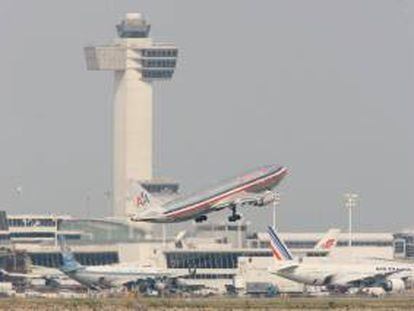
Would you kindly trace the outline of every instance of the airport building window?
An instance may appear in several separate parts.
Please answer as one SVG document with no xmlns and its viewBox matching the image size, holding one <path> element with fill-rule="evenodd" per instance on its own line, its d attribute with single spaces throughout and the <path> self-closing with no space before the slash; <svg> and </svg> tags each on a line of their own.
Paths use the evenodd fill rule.
<svg viewBox="0 0 414 311">
<path fill-rule="evenodd" d="M 166 254 L 167 264 L 167 268 L 184 269 L 194 268 L 205 269 L 234 269 L 238 267 L 238 257 L 272 257 L 271 251 L 259 252 L 239 251 L 241 252 L 169 252 Z"/>
<path fill-rule="evenodd" d="M 143 78 L 171 78 L 173 74 L 173 71 L 171 70 L 144 70 L 142 73 Z"/>
<path fill-rule="evenodd" d="M 309 249 L 313 248 L 316 244 L 316 242 L 314 241 L 308 241 L 304 240 L 302 241 L 287 241 L 285 242 L 287 247 L 293 249 Z M 269 246 L 270 248 L 270 245 Z"/>
<path fill-rule="evenodd" d="M 352 241 L 352 245 L 355 246 L 368 247 L 366 246 L 381 247 L 388 247 L 392 246 L 392 241 L 370 241 L 366 240 L 368 241 Z M 344 247 L 348 246 L 348 241 L 338 241 L 337 246 L 340 247 Z"/>
<path fill-rule="evenodd" d="M 145 57 L 177 57 L 178 53 L 178 50 L 176 49 L 148 49 L 142 51 L 142 55 Z"/>
<path fill-rule="evenodd" d="M 81 239 L 81 235 L 79 234 L 58 234 L 58 237 L 62 237 L 66 240 L 79 240 Z"/>
<path fill-rule="evenodd" d="M 97 253 L 74 253 L 76 259 L 80 264 L 85 265 L 103 265 L 110 264 L 119 263 L 119 257 L 117 252 L 101 252 Z M 29 254 L 32 264 L 41 266 L 52 267 L 58 267 L 63 264 L 62 257 L 60 253 L 31 253 Z"/>
<path fill-rule="evenodd" d="M 216 274 L 210 273 L 212 274 L 206 273 L 195 273 L 197 274 L 190 275 L 186 275 L 183 277 L 181 278 L 186 279 L 233 279 L 234 275 L 235 274 Z"/>
<path fill-rule="evenodd" d="M 9 229 L 8 225 L 7 216 L 5 212 L 6 211 L 0 211 L 0 230 L 3 231 L 7 231 Z"/>
<path fill-rule="evenodd" d="M 406 257 L 410 258 L 414 258 L 414 244 L 406 244 Z"/>
<path fill-rule="evenodd" d="M 11 232 L 10 235 L 11 238 L 54 238 L 55 236 L 56 235 L 52 232 Z"/>
<path fill-rule="evenodd" d="M 15 219 L 10 219 L 9 217 L 8 221 L 9 227 L 53 227 L 57 226 L 55 220 L 51 219 L 43 219 L 45 218 L 35 219 L 31 218 L 25 219 L 24 218 L 20 219 L 21 218 Z"/>
<path fill-rule="evenodd" d="M 412 232 L 404 232 L 402 233 L 398 233 L 394 234 L 394 255 L 398 256 L 399 257 L 414 258 L 414 233 Z"/>
<path fill-rule="evenodd" d="M 163 67 L 174 68 L 176 65 L 176 60 L 174 59 L 154 59 L 156 60 L 150 59 L 146 59 L 142 60 L 142 65 L 145 67 Z"/>
<path fill-rule="evenodd" d="M 9 234 L 0 234 L 0 241 L 10 240 L 10 238 Z"/>
<path fill-rule="evenodd" d="M 394 253 L 399 254 L 404 254 L 405 252 L 405 241 L 403 240 L 396 240 L 394 243 Z"/>
</svg>

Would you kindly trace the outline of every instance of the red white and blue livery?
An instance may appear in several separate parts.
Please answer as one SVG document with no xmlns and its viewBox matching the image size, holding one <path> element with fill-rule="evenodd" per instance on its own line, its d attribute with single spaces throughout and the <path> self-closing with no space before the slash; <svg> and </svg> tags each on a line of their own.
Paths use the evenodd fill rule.
<svg viewBox="0 0 414 311">
<path fill-rule="evenodd" d="M 162 204 L 155 199 L 139 184 L 135 190 L 135 196 L 132 201 L 137 202 L 136 206 L 138 210 L 136 214 L 131 217 L 132 221 L 140 221 L 158 223 L 169 223 L 186 221 L 193 219 L 197 222 L 201 222 L 207 220 L 207 214 L 213 212 L 229 208 L 232 214 L 227 219 L 233 222 L 241 219 L 241 215 L 237 214 L 237 207 L 244 206 L 264 206 L 274 201 L 275 197 L 272 191 L 279 183 L 287 173 L 287 169 L 279 165 L 267 165 L 221 183 L 216 186 L 200 192 L 186 196 L 181 197 L 172 201 Z"/>
<path fill-rule="evenodd" d="M 290 251 L 284 243 L 279 237 L 273 229 L 269 225 L 268 229 L 268 233 L 270 238 L 270 246 L 273 254 L 275 258 L 279 261 L 289 261 L 293 260 L 293 257 Z"/>
</svg>

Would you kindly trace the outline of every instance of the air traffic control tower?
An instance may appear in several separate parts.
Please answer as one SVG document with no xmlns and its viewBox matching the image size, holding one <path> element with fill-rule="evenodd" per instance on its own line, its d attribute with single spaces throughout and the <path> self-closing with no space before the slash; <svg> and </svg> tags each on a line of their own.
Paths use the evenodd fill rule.
<svg viewBox="0 0 414 311">
<path fill-rule="evenodd" d="M 154 81 L 171 79 L 175 69 L 178 50 L 174 44 L 154 42 L 149 36 L 150 25 L 140 13 L 129 13 L 116 27 L 119 37 L 109 45 L 91 46 L 85 47 L 87 70 L 105 70 L 114 72 L 113 121 L 113 216 L 118 217 L 126 216 L 130 208 L 130 195 L 131 183 L 139 181 L 147 182 L 153 179 L 152 165 L 153 153 L 153 94 L 152 85 Z"/>
</svg>

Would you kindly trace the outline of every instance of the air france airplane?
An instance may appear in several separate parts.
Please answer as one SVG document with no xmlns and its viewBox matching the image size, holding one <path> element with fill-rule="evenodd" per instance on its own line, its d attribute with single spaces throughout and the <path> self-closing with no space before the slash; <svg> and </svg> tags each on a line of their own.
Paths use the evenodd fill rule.
<svg viewBox="0 0 414 311">
<path fill-rule="evenodd" d="M 229 180 L 209 189 L 162 204 L 150 195 L 142 186 L 137 184 L 134 193 L 139 194 L 132 197 L 136 207 L 141 210 L 132 216 L 131 220 L 136 221 L 159 223 L 169 223 L 185 221 L 193 219 L 197 222 L 201 222 L 207 220 L 207 214 L 213 212 L 229 208 L 232 213 L 227 219 L 232 222 L 241 219 L 241 215 L 237 214 L 236 208 L 240 206 L 264 206 L 274 201 L 275 197 L 271 190 L 275 188 L 287 173 L 287 168 L 277 165 L 269 165 L 249 172 L 245 174 Z"/>
<path fill-rule="evenodd" d="M 335 261 L 328 258 L 316 261 L 303 261 L 295 259 L 288 248 L 271 227 L 268 227 L 272 252 L 278 264 L 275 270 L 269 272 L 285 278 L 291 280 L 307 285 L 320 286 L 325 286 L 330 290 L 346 292 L 354 288 L 358 289 L 373 288 L 382 288 L 386 291 L 390 291 L 397 292 L 405 289 L 405 280 L 413 276 L 414 267 L 412 265 L 391 260 L 367 259 L 361 259 L 357 262 L 353 261 Z"/>
</svg>

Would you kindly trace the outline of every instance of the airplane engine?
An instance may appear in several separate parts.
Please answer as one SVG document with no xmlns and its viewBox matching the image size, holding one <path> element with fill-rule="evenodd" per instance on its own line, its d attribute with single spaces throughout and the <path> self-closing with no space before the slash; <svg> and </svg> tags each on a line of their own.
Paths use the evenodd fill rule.
<svg viewBox="0 0 414 311">
<path fill-rule="evenodd" d="M 405 280 L 406 289 L 413 289 L 414 287 L 414 277 L 410 276 L 411 277 L 407 277 Z"/>
<path fill-rule="evenodd" d="M 396 293 L 401 292 L 405 290 L 405 284 L 403 280 L 396 278 L 395 279 L 391 279 L 386 282 L 384 288 L 387 292 L 391 292 Z"/>
<path fill-rule="evenodd" d="M 167 286 L 165 282 L 159 281 L 158 280 L 155 284 L 155 286 L 154 286 L 156 290 L 160 291 L 164 291 L 165 290 Z"/>
<path fill-rule="evenodd" d="M 256 206 L 265 206 L 270 204 L 274 202 L 275 201 L 275 197 L 273 193 L 268 193 L 264 195 L 259 199 L 257 201 Z"/>
<path fill-rule="evenodd" d="M 361 289 L 361 293 L 365 294 L 369 296 L 376 297 L 383 297 L 386 293 L 385 289 L 381 287 L 366 287 Z"/>
<path fill-rule="evenodd" d="M 176 279 L 175 280 L 174 285 L 178 287 L 183 287 L 187 285 L 188 283 L 184 280 L 180 278 Z"/>
</svg>

